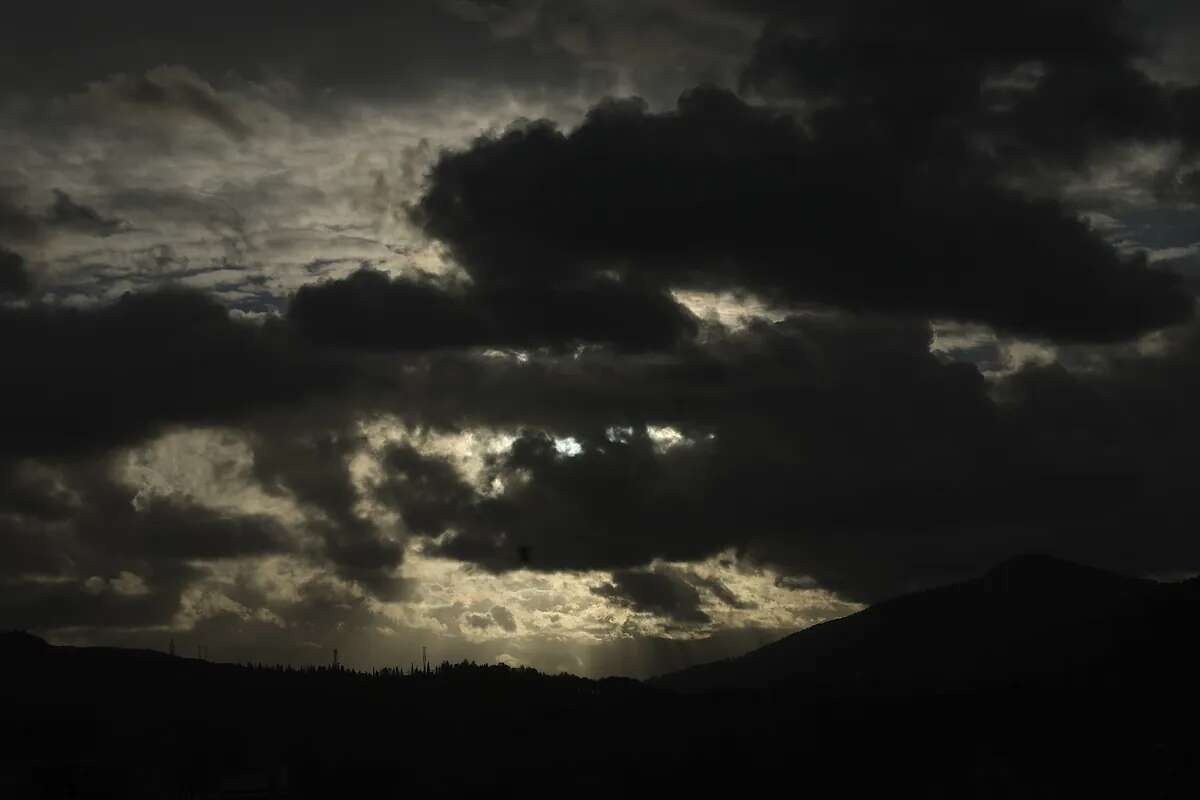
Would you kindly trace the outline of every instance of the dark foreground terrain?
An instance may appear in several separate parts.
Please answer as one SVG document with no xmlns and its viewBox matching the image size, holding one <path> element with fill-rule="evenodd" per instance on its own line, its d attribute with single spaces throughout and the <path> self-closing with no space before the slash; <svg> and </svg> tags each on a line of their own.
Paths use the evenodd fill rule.
<svg viewBox="0 0 1200 800">
<path fill-rule="evenodd" d="M 497 666 L 444 665 L 433 674 L 361 673 L 332 669 L 297 671 L 212 663 L 144 651 L 54 647 L 26 633 L 0 635 L 3 680 L 0 684 L 0 797 L 425 797 L 442 795 L 603 796 L 650 792 L 665 796 L 806 795 L 984 797 L 1194 797 L 1200 789 L 1196 629 L 1200 581 L 1160 585 L 1042 558 L 1026 558 L 1001 565 L 976 581 L 904 597 L 795 635 L 746 656 L 640 683 L 621 679 L 594 681 Z"/>
</svg>

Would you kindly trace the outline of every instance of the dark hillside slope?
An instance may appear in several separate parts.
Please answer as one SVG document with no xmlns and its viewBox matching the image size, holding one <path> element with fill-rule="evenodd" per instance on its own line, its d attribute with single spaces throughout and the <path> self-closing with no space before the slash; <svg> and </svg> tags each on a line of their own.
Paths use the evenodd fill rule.
<svg viewBox="0 0 1200 800">
<path fill-rule="evenodd" d="M 1132 679 L 1142 674 L 1182 678 L 1197 654 L 1189 631 L 1193 614 L 1200 608 L 1198 583 L 1167 584 L 1124 576 L 1043 556 L 1024 556 L 1000 564 L 978 579 L 893 599 L 844 618 L 814 626 L 737 658 L 698 666 L 656 678 L 653 685 L 685 691 L 782 686 L 819 696 L 906 695 L 922 692 L 948 692 L 1059 679 L 1107 681 Z"/>
</svg>

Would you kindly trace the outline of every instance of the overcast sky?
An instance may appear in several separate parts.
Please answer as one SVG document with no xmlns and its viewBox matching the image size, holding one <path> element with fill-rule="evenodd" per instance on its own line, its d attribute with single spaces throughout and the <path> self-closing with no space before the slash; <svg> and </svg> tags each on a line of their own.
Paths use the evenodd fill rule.
<svg viewBox="0 0 1200 800">
<path fill-rule="evenodd" d="M 724 2 L 720 0 L 449 0 L 375 5 L 217 2 L 191 6 L 153 2 L 34 7 L 0 34 L 0 389 L 0 628 L 30 629 L 61 643 L 208 647 L 213 659 L 326 662 L 335 647 L 359 668 L 444 658 L 528 664 L 549 671 L 640 676 L 729 655 L 899 593 L 970 577 L 1005 557 L 1033 550 L 1160 579 L 1200 573 L 1193 514 L 1200 435 L 1200 334 L 1193 312 L 1200 267 L 1200 61 L 1189 47 L 1200 20 L 1190 3 L 1089 0 Z"/>
</svg>

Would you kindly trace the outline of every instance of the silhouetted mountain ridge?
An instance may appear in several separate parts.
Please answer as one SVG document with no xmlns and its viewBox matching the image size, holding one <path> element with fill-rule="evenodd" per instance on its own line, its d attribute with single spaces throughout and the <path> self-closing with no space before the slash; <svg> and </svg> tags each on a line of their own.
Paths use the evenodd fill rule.
<svg viewBox="0 0 1200 800">
<path fill-rule="evenodd" d="M 698 666 L 652 679 L 652 685 L 686 691 L 779 687 L 814 696 L 905 695 L 922 692 L 950 692 L 1033 682 L 1051 682 L 1065 679 L 1107 681 L 1131 679 L 1135 673 L 1179 669 L 1162 661 L 1194 658 L 1191 643 L 1181 633 L 1198 604 L 1200 583 L 1169 584 L 1129 577 L 1043 555 L 1025 555 L 1002 562 L 976 579 L 895 598 L 846 617 L 813 626 L 738 658 Z"/>
<path fill-rule="evenodd" d="M 1200 747 L 1191 722 L 1200 716 L 1191 629 L 1200 603 L 1200 580 L 1169 584 L 1127 577 L 1045 557 L 1024 557 L 1002 563 L 974 580 L 899 597 L 843 619 L 818 625 L 736 659 L 682 671 L 645 684 L 627 679 L 591 680 L 499 665 L 443 664 L 432 674 L 223 664 L 147 651 L 53 646 L 27 633 L 0 634 L 0 708 L 0 796 L 157 798 L 473 796 L 485 793 L 608 798 L 636 786 L 642 793 L 699 796 L 763 794 L 801 779 L 810 792 L 872 797 L 914 785 L 926 797 L 1143 796 L 1148 785 L 1177 791 L 1157 796 L 1191 796 L 1200 777 Z M 674 692 L 655 687 L 719 690 Z"/>
</svg>

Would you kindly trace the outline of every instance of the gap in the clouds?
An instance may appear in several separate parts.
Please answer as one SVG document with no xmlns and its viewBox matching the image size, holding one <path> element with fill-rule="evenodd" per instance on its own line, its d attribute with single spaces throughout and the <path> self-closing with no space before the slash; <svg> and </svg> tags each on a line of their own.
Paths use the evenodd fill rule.
<svg viewBox="0 0 1200 800">
<path fill-rule="evenodd" d="M 539 640 L 591 644 L 633 637 L 693 640 L 709 638 L 717 632 L 737 629 L 794 630 L 858 610 L 861 606 L 845 603 L 827 591 L 743 559 L 731 550 L 697 562 L 655 561 L 638 572 L 679 580 L 697 589 L 698 609 L 708 619 L 701 624 L 685 624 L 653 609 L 634 608 L 601 592 L 612 576 L 603 570 L 540 572 L 524 569 L 497 574 L 461 562 L 427 555 L 419 544 L 411 543 L 403 567 L 404 575 L 418 584 L 414 597 L 401 603 L 378 605 L 379 611 L 405 627 L 461 637 L 474 642 L 501 640 L 535 646 Z M 497 607 L 506 610 L 513 625 L 475 624 L 473 615 L 493 613 Z"/>
<path fill-rule="evenodd" d="M 1108 344 L 1084 344 L 1058 343 L 1042 339 L 1002 334 L 985 325 L 958 322 L 950 320 L 931 320 L 930 352 L 945 361 L 967 363 L 977 368 L 982 376 L 995 385 L 1025 369 L 1056 366 L 1076 374 L 1098 374 L 1110 369 L 1114 358 L 1131 357 L 1157 357 L 1169 354 L 1175 332 L 1170 329 L 1151 331 L 1131 341 Z"/>
<path fill-rule="evenodd" d="M 376 597 L 351 580 L 336 575 L 320 556 L 320 541 L 306 530 L 318 521 L 297 498 L 261 486 L 254 472 L 254 441 L 236 429 L 204 428 L 169 432 L 114 459 L 115 476 L 128 490 L 134 508 L 181 501 L 228 515 L 267 515 L 282 523 L 295 539 L 292 551 L 187 561 L 195 576 L 183 588 L 171 623 L 153 628 L 185 637 L 242 636 L 253 630 L 287 648 L 324 648 L 329 641 L 366 637 L 385 650 L 428 639 L 444 651 L 466 654 L 492 654 L 547 669 L 589 673 L 611 662 L 611 653 L 644 641 L 674 641 L 709 648 L 742 635 L 769 638 L 857 610 L 808 580 L 781 574 L 729 551 L 695 562 L 653 562 L 633 571 L 689 586 L 697 607 L 686 620 L 652 607 L 640 607 L 604 590 L 614 579 L 612 572 L 514 570 L 497 574 L 461 561 L 430 555 L 427 538 L 408 536 L 397 576 L 411 589 L 395 601 Z M 346 466 L 361 501 L 355 512 L 383 527 L 402 527 L 403 513 L 372 504 L 369 489 L 381 476 L 381 454 L 391 445 L 405 443 L 424 455 L 447 460 L 481 497 L 505 488 L 486 483 L 488 459 L 507 453 L 517 439 L 518 431 L 482 428 L 446 432 L 410 426 L 395 417 L 371 417 L 360 422 L 361 448 L 349 455 Z M 131 566 L 107 576 L 93 576 L 80 591 L 136 598 L 148 591 L 147 578 Z M 659 454 L 693 441 L 672 425 L 646 425 L 644 432 Z M 575 444 L 562 447 L 565 459 L 586 456 L 581 440 L 561 433 L 554 441 Z M 634 435 L 631 426 L 609 426 L 610 442 Z"/>
<path fill-rule="evenodd" d="M 558 454 L 568 457 L 575 457 L 583 454 L 583 447 L 575 437 L 571 436 L 554 438 L 553 442 L 555 450 Z"/>
<path fill-rule="evenodd" d="M 575 127 L 612 86 L 562 86 L 552 92 L 496 86 L 483 93 L 459 91 L 450 84 L 422 97 L 362 97 L 327 92 L 276 77 L 257 81 L 180 64 L 160 64 L 139 73 L 98 74 L 80 90 L 14 107 L 4 142 L 19 189 L 38 214 L 53 204 L 58 189 L 70 195 L 73 225 L 60 225 L 25 249 L 49 301 L 83 306 L 167 284 L 209 289 L 229 306 L 255 315 L 277 312 L 296 288 L 321 277 L 338 278 L 364 264 L 392 273 L 463 274 L 443 245 L 420 234 L 409 222 L 406 209 L 421 195 L 429 169 L 444 150 L 463 148 L 478 136 L 503 130 L 517 119 L 551 119 L 566 128 Z M 158 101 L 144 102 L 147 86 Z"/>
<path fill-rule="evenodd" d="M 1058 362 L 1061 348 L 1044 341 L 1000 335 L 988 326 L 943 320 L 930 322 L 931 335 L 930 352 L 949 361 L 966 362 L 976 367 L 985 378 L 1000 379 L 1028 366 L 1042 366 Z"/>
<path fill-rule="evenodd" d="M 731 331 L 741 331 L 755 320 L 778 322 L 801 311 L 797 309 L 784 307 L 748 292 L 718 292 L 676 288 L 671 291 L 672 297 L 699 319 L 718 324 Z"/>
</svg>

